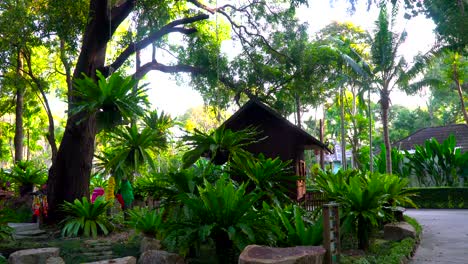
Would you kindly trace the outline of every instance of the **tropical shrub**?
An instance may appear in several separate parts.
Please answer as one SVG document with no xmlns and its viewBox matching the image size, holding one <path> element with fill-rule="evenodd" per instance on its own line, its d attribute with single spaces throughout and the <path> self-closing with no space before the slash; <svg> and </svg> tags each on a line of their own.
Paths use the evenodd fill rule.
<svg viewBox="0 0 468 264">
<path fill-rule="evenodd" d="M 196 162 L 201 157 L 207 155 L 211 160 L 211 161 L 217 165 L 221 165 L 227 162 L 231 158 L 235 156 L 240 157 L 245 157 L 251 155 L 242 148 L 248 145 L 257 142 L 258 132 L 254 129 L 250 127 L 242 130 L 236 131 L 219 127 L 219 128 L 210 133 L 205 133 L 199 130 L 195 129 L 193 133 L 185 136 L 183 138 L 187 145 L 191 146 L 192 148 L 184 154 L 182 159 L 184 168 L 187 168 Z"/>
<path fill-rule="evenodd" d="M 187 169 L 185 169 L 175 172 L 163 173 L 161 174 L 153 173 L 141 179 L 137 179 L 136 183 L 139 191 L 146 192 L 156 198 L 160 199 L 163 203 L 168 202 L 170 203 L 177 202 L 177 196 L 182 193 L 187 193 L 198 194 L 198 189 L 195 187 L 203 185 L 205 180 L 211 183 L 216 182 L 219 178 L 228 176 L 226 173 L 221 167 L 203 159 L 199 159 L 194 165 Z"/>
<path fill-rule="evenodd" d="M 411 170 L 407 156 L 407 154 L 401 152 L 396 148 L 391 148 L 392 169 L 392 173 L 406 178 L 410 176 Z M 374 163 L 376 171 L 382 174 L 386 173 L 386 150 L 383 144 L 382 144 L 380 149 L 381 153 L 374 158 Z"/>
<path fill-rule="evenodd" d="M 97 124 L 99 130 L 106 129 L 111 129 L 128 121 L 136 115 L 142 116 L 144 111 L 141 105 L 147 105 L 148 103 L 145 93 L 146 89 L 144 85 L 135 89 L 136 85 L 139 82 L 131 76 L 125 77 L 116 72 L 111 75 L 107 79 L 101 72 L 97 71 L 96 75 L 99 81 L 95 82 L 92 78 L 84 75 L 83 78 L 75 80 L 75 96 L 81 100 L 74 100 L 74 104 L 70 111 L 70 115 L 80 114 L 84 114 L 83 121 L 86 116 L 96 114 Z"/>
<path fill-rule="evenodd" d="M 346 171 L 339 172 L 335 175 L 331 173 L 319 173 L 316 180 L 317 187 L 324 192 L 329 199 L 338 202 L 341 206 L 344 218 L 343 225 L 356 231 L 360 249 L 367 249 L 369 245 L 369 237 L 373 228 L 377 226 L 388 216 L 383 206 L 389 206 L 413 204 L 410 196 L 414 195 L 413 192 L 404 190 L 408 182 L 406 179 L 400 179 L 394 175 L 382 175 L 378 173 L 365 173 L 357 171 Z"/>
<path fill-rule="evenodd" d="M 164 209 L 159 210 L 153 209 L 135 207 L 127 212 L 130 218 L 129 225 L 145 235 L 151 237 L 155 237 L 162 228 Z"/>
<path fill-rule="evenodd" d="M 230 164 L 230 174 L 234 179 L 247 182 L 251 189 L 257 189 L 265 194 L 267 199 L 277 205 L 292 202 L 288 195 L 295 186 L 296 182 L 299 178 L 293 175 L 293 170 L 290 166 L 290 162 L 284 162 L 277 158 L 266 158 L 262 153 L 256 158 L 249 158 L 245 159 L 234 157 L 232 162 Z"/>
<path fill-rule="evenodd" d="M 238 188 L 228 179 L 224 177 L 212 184 L 205 180 L 203 185 L 197 186 L 198 195 L 191 193 L 185 193 L 179 196 L 180 202 L 184 205 L 178 217 L 170 218 L 174 220 L 169 223 L 167 233 L 163 242 L 169 249 L 178 250 L 184 254 L 191 248 L 211 240 L 216 247 L 217 256 L 222 260 L 231 250 L 241 250 L 249 244 L 258 243 L 269 245 L 275 244 L 277 237 L 281 237 L 281 231 L 273 221 L 269 212 L 264 210 L 255 210 L 254 205 L 264 194 L 257 192 L 246 193 L 246 184 L 241 184 Z"/>
<path fill-rule="evenodd" d="M 9 174 L 9 178 L 15 183 L 19 184 L 20 195 L 23 196 L 32 191 L 35 185 L 40 185 L 45 183 L 47 178 L 47 173 L 45 169 L 41 168 L 37 168 L 32 162 L 28 161 L 18 161 L 11 170 Z"/>
<path fill-rule="evenodd" d="M 101 175 L 97 173 L 98 174 L 93 175 L 90 181 L 90 193 L 92 193 L 92 192 L 95 188 L 100 187 L 104 189 L 107 189 L 107 185 L 108 183 L 106 179 Z"/>
<path fill-rule="evenodd" d="M 87 237 L 92 236 L 93 238 L 97 237 L 99 231 L 106 235 L 112 230 L 112 226 L 106 216 L 106 212 L 110 202 L 105 201 L 104 197 L 98 197 L 94 203 L 90 203 L 86 197 L 83 197 L 81 201 L 76 198 L 73 203 L 65 201 L 62 207 L 62 211 L 68 215 L 66 217 L 63 222 L 62 236 L 77 236 L 82 234 Z"/>
<path fill-rule="evenodd" d="M 397 177 L 393 175 L 383 174 L 385 175 L 381 175 L 382 179 L 383 186 L 383 190 L 387 200 L 385 205 L 393 207 L 398 206 L 406 206 L 417 207 L 415 203 L 413 202 L 413 198 L 417 195 L 415 191 L 406 187 L 409 185 L 409 179 Z"/>
<path fill-rule="evenodd" d="M 458 186 L 460 181 L 460 176 L 468 176 L 468 152 L 462 153 L 458 147 L 456 150 L 456 141 L 454 136 L 451 135 L 441 144 L 433 138 L 425 142 L 424 146 L 415 146 L 415 152 L 412 154 L 406 153 L 410 161 L 410 166 L 416 177 L 420 186 Z"/>
<path fill-rule="evenodd" d="M 285 246 L 312 245 L 315 246 L 321 244 L 323 237 L 323 222 L 321 217 L 317 221 L 313 222 L 304 217 L 305 212 L 302 208 L 296 205 L 288 205 L 283 208 L 279 207 L 273 207 L 275 215 L 279 218 L 279 222 L 282 230 L 285 235 L 286 233 L 286 238 L 278 242 L 280 245 Z"/>
</svg>

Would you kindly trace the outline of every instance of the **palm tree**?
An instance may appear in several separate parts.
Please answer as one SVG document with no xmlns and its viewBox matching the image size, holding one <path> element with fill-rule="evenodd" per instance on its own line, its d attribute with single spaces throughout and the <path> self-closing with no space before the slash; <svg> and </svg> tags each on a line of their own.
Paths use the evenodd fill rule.
<svg viewBox="0 0 468 264">
<path fill-rule="evenodd" d="M 398 86 L 402 87 L 407 86 L 409 81 L 415 77 L 423 68 L 425 60 L 419 60 L 410 67 L 408 65 L 403 57 L 398 54 L 399 47 L 406 39 L 407 33 L 404 31 L 399 34 L 395 33 L 393 29 L 397 12 L 397 6 L 393 6 L 391 20 L 389 17 L 386 5 L 382 5 L 379 16 L 376 22 L 377 29 L 373 37 L 371 49 L 371 58 L 374 68 L 372 73 L 373 83 L 377 86 L 380 97 L 379 104 L 380 104 L 383 129 L 383 137 L 386 153 L 386 173 L 392 174 L 391 147 L 389 136 L 388 125 L 389 121 L 388 119 L 390 104 L 390 94 L 393 89 Z"/>
</svg>

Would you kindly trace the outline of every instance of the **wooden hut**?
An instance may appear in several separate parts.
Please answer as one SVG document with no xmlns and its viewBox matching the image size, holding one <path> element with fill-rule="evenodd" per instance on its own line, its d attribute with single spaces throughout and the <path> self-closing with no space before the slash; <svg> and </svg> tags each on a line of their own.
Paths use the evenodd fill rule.
<svg viewBox="0 0 468 264">
<path fill-rule="evenodd" d="M 257 100 L 251 99 L 224 123 L 225 128 L 235 131 L 243 129 L 249 126 L 255 127 L 261 132 L 260 137 L 266 137 L 266 139 L 254 144 L 247 146 L 246 150 L 254 154 L 258 154 L 263 153 L 266 157 L 273 158 L 279 157 L 283 161 L 291 160 L 295 175 L 306 177 L 306 166 L 304 160 L 304 150 L 323 150 L 327 152 L 331 152 L 323 143 L 289 121 L 271 108 Z M 289 196 L 298 199 L 302 199 L 306 191 L 305 180 L 299 180 Z"/>
</svg>

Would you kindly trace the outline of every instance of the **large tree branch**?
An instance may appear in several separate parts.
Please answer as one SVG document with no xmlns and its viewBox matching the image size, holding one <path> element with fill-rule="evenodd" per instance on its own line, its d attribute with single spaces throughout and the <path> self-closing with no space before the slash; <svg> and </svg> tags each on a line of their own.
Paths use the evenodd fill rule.
<svg viewBox="0 0 468 264">
<path fill-rule="evenodd" d="M 251 46 L 255 46 L 253 44 L 242 36 L 242 32 L 252 37 L 256 37 L 260 38 L 264 45 L 270 50 L 274 53 L 283 57 L 290 59 L 288 56 L 280 52 L 274 48 L 270 45 L 268 40 L 261 34 L 259 32 L 255 33 L 250 31 L 246 26 L 235 23 L 229 14 L 226 13 L 225 9 L 229 8 L 235 11 L 242 12 L 246 13 L 249 18 L 248 20 L 250 25 L 256 26 L 252 24 L 250 13 L 247 10 L 250 6 L 258 4 L 265 5 L 267 4 L 263 1 L 253 1 L 247 5 L 238 8 L 230 4 L 227 4 L 216 8 L 208 6 L 204 4 L 197 0 L 187 0 L 191 3 L 200 8 L 213 14 L 217 12 L 224 16 L 228 20 L 231 25 L 231 27 L 236 35 L 243 41 Z"/>
<path fill-rule="evenodd" d="M 139 70 L 133 75 L 133 78 L 139 80 L 144 76 L 150 71 L 155 70 L 160 71 L 166 73 L 174 73 L 185 72 L 195 74 L 200 74 L 204 71 L 200 68 L 189 65 L 184 64 L 172 65 L 167 65 L 153 61 L 152 61 L 141 66 Z"/>
<path fill-rule="evenodd" d="M 127 18 L 131 11 L 135 8 L 136 2 L 136 0 L 125 0 L 125 1 L 117 3 L 117 5 L 112 8 L 110 16 L 111 26 L 111 28 L 112 32 L 116 32 L 115 31 L 120 24 Z"/>
<path fill-rule="evenodd" d="M 100 70 L 105 76 L 109 75 L 111 69 L 115 70 L 122 66 L 125 61 L 133 54 L 138 51 L 143 49 L 152 43 L 160 39 L 167 34 L 177 32 L 188 35 L 196 32 L 197 30 L 193 28 L 186 29 L 188 28 L 177 27 L 177 26 L 191 23 L 207 19 L 210 17 L 205 14 L 201 14 L 196 16 L 187 18 L 179 19 L 171 22 L 161 28 L 157 31 L 150 34 L 145 38 L 137 42 L 134 42 L 128 45 L 125 49 L 116 59 L 111 65 L 107 66 Z"/>
</svg>

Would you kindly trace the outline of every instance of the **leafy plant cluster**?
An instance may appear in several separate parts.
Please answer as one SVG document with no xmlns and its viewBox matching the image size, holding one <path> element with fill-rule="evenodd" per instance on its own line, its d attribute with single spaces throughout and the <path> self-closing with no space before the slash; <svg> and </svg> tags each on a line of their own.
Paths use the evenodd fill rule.
<svg viewBox="0 0 468 264">
<path fill-rule="evenodd" d="M 4 188 L 13 188 L 13 190 L 19 191 L 20 195 L 23 196 L 33 191 L 33 186 L 39 186 L 46 183 L 47 177 L 47 173 L 46 169 L 37 165 L 30 161 L 17 161 L 10 169 L 6 170 L 1 169 L 0 176 L 0 182 L 5 185 Z M 11 186 L 6 186 L 8 182 Z"/>
<path fill-rule="evenodd" d="M 246 246 L 253 243 L 276 246 L 316 245 L 322 242 L 322 220 L 309 217 L 301 207 L 294 205 L 288 194 L 288 186 L 294 186 L 296 180 L 289 162 L 284 162 L 277 158 L 273 159 L 260 155 L 256 157 L 245 150 L 245 146 L 257 140 L 257 132 L 251 129 L 234 132 L 228 129 L 221 128 L 211 133 L 195 132 L 196 136 L 186 137 L 192 147 L 185 156 L 187 168 L 162 173 L 152 172 L 134 178 L 135 189 L 144 196 L 151 195 L 160 202 L 160 208 L 154 209 L 144 207 L 127 210 L 128 220 L 126 224 L 147 236 L 159 238 L 166 249 L 194 257 L 200 254 L 202 246 L 211 245 L 213 253 L 219 258 L 220 263 L 235 256 Z M 93 204 L 84 198 L 73 203 L 65 203 L 63 209 L 69 216 L 64 223 L 63 235 L 75 235 L 95 236 L 100 233 L 106 234 L 113 229 L 105 215 L 109 203 L 99 198 Z M 223 151 L 227 158 L 220 166 L 216 157 Z M 95 185 L 104 185 L 99 177 L 93 180 Z"/>
<path fill-rule="evenodd" d="M 392 162 L 392 169 L 393 173 L 405 178 L 414 178 L 417 186 L 429 187 L 434 186 L 460 186 L 462 180 L 468 176 L 468 152 L 462 153 L 460 149 L 456 147 L 456 141 L 454 136 L 450 135 L 447 139 L 440 143 L 435 139 L 426 140 L 425 144 L 421 146 L 415 146 L 415 152 L 410 154 L 407 150 L 403 153 L 395 148 L 391 150 Z M 381 173 L 385 172 L 385 151 L 384 148 L 375 160 L 375 168 Z"/>
<path fill-rule="evenodd" d="M 389 175 L 377 173 L 362 172 L 355 170 L 348 170 L 346 171 L 340 171 L 335 174 L 328 172 L 319 172 L 316 178 L 316 187 L 325 193 L 326 197 L 331 201 L 339 202 L 342 212 L 342 224 L 344 232 L 349 231 L 355 233 L 358 239 L 358 248 L 367 250 L 369 247 L 369 238 L 373 230 L 381 225 L 385 221 L 392 218 L 391 211 L 386 208 L 391 207 L 409 205 L 414 205 L 410 197 L 415 194 L 410 190 L 406 189 L 409 180 L 393 175 Z"/>
</svg>

